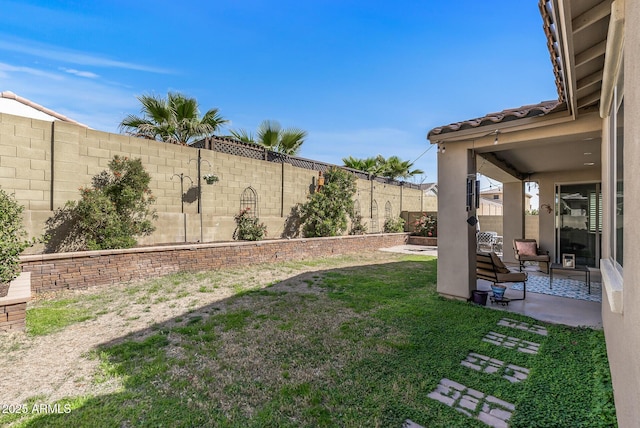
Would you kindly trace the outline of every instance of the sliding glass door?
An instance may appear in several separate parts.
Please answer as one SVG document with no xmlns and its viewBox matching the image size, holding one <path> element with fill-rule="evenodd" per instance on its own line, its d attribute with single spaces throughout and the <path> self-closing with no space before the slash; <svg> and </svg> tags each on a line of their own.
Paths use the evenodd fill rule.
<svg viewBox="0 0 640 428">
<path fill-rule="evenodd" d="M 582 184 L 556 185 L 556 261 L 561 260 L 563 254 L 571 254 L 575 255 L 576 264 L 584 265 L 592 267 L 598 267 L 599 263 L 601 246 L 600 245 L 602 220 L 602 200 L 599 183 L 586 183 Z"/>
</svg>

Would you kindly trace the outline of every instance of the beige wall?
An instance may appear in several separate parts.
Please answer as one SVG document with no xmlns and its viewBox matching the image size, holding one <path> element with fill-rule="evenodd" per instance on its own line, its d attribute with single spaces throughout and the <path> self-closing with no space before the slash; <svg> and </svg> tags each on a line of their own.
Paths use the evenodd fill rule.
<svg viewBox="0 0 640 428">
<path fill-rule="evenodd" d="M 155 234 L 140 239 L 141 244 L 184 242 L 186 220 L 186 241 L 200 241 L 200 217 L 197 208 L 198 149 L 98 131 L 63 122 L 48 122 L 0 113 L 0 186 L 10 192 L 14 192 L 18 201 L 25 206 L 25 224 L 31 236 L 41 235 L 46 220 L 67 201 L 79 199 L 79 188 L 91 185 L 91 178 L 107 168 L 109 161 L 116 155 L 139 158 L 151 176 L 150 188 L 157 199 L 155 206 L 159 216 Z M 201 174 L 215 173 L 221 180 L 213 185 L 202 184 L 202 236 L 205 242 L 231 240 L 235 225 L 233 217 L 241 208 L 241 195 L 248 186 L 252 187 L 258 195 L 258 216 L 267 226 L 268 237 L 279 238 L 284 230 L 285 220 L 295 204 L 305 202 L 316 182 L 318 171 L 296 167 L 290 164 L 264 161 L 202 149 Z M 371 200 L 378 202 L 377 220 L 379 227 L 369 232 L 381 231 L 385 218 L 385 205 L 389 202 L 393 216 L 399 216 L 401 210 L 420 211 L 424 209 L 422 190 L 387 183 L 358 179 L 358 199 L 366 225 L 372 224 Z M 181 215 L 181 197 L 180 174 L 184 174 L 184 190 L 188 197 Z M 41 251 L 38 246 L 29 252 Z"/>
<path fill-rule="evenodd" d="M 640 288 L 640 266 L 637 262 L 640 258 L 640 246 L 636 239 L 629 239 L 640 235 L 640 225 L 636 218 L 636 213 L 640 212 L 640 198 L 635 197 L 640 191 L 640 183 L 635 174 L 640 168 L 640 123 L 636 118 L 640 117 L 640 25 L 640 2 L 627 0 L 625 14 L 624 97 L 625 101 L 624 142 L 624 193 L 633 197 L 625 197 L 624 206 L 625 219 L 624 224 L 624 259 L 625 263 L 621 283 L 605 260 L 610 256 L 607 245 L 603 245 L 603 265 L 602 269 L 604 288 L 602 310 L 606 342 L 613 383 L 617 416 L 620 427 L 637 427 L 640 420 L 640 407 L 637 402 L 640 395 Z M 608 161 L 610 157 L 608 146 L 608 129 L 606 119 L 603 135 L 603 189 L 609 189 L 609 178 Z M 621 293 L 621 302 L 610 301 L 610 297 L 617 298 L 617 293 Z M 605 194 L 603 203 L 607 204 L 613 195 Z M 607 242 L 610 236 L 607 230 L 603 242 Z M 605 224 L 609 225 L 610 218 L 604 217 Z"/>
<path fill-rule="evenodd" d="M 499 236 L 503 236 L 503 216 L 483 215 L 478 216 L 480 227 L 480 231 L 484 232 L 489 231 L 497 232 Z M 524 220 L 524 225 L 525 231 L 524 238 L 539 240 L 539 215 L 525 215 Z M 510 249 L 510 244 L 508 244 Z"/>
</svg>

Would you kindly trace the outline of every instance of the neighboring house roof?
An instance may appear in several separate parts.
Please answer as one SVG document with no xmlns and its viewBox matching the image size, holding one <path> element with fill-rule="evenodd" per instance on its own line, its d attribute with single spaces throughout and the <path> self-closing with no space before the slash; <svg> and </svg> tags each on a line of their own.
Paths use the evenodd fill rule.
<svg viewBox="0 0 640 428">
<path fill-rule="evenodd" d="M 438 192 L 438 187 L 437 183 L 424 183 L 420 185 L 420 189 L 422 189 L 423 190 L 425 194 L 431 194 L 435 196 L 437 196 Z"/>
<path fill-rule="evenodd" d="M 88 126 L 73 120 L 63 115 L 27 99 L 17 95 L 10 91 L 0 92 L 0 113 L 5 113 L 19 116 L 48 121 L 53 121 L 57 120 L 74 124 L 86 127 Z"/>
<path fill-rule="evenodd" d="M 566 105 L 559 101 L 545 101 L 538 104 L 522 106 L 518 108 L 508 109 L 498 112 L 488 114 L 482 117 L 454 123 L 432 129 L 428 134 L 429 140 L 433 136 L 467 129 L 496 124 L 518 119 L 540 116 L 559 111 L 566 110 Z"/>
<path fill-rule="evenodd" d="M 493 205 L 497 207 L 502 207 L 503 205 L 502 201 L 500 200 L 496 200 L 483 197 L 480 197 L 480 201 L 482 204 Z"/>
</svg>

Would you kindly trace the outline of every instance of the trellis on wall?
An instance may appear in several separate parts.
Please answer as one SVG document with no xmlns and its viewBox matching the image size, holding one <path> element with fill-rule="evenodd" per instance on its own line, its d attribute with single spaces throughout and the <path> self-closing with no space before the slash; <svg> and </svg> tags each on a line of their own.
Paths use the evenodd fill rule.
<svg viewBox="0 0 640 428">
<path fill-rule="evenodd" d="M 253 217 L 258 217 L 258 196 L 256 190 L 250 186 L 245 188 L 241 195 L 240 204 L 240 210 L 249 209 L 249 215 Z"/>
<path fill-rule="evenodd" d="M 372 201 L 371 220 L 371 232 L 373 233 L 377 233 L 379 232 L 378 219 L 378 205 L 376 200 L 375 199 Z"/>
<path fill-rule="evenodd" d="M 392 217 L 392 206 L 390 202 L 391 201 L 387 201 L 385 205 L 385 213 L 384 215 L 385 221 L 390 220 Z"/>
</svg>

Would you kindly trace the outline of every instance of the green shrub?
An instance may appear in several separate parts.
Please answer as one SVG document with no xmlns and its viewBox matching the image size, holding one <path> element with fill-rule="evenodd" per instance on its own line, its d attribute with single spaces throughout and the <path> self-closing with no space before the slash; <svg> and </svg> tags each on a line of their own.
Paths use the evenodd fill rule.
<svg viewBox="0 0 640 428">
<path fill-rule="evenodd" d="M 390 218 L 386 220 L 384 224 L 383 229 L 385 233 L 395 233 L 404 232 L 404 228 L 405 222 L 400 216 L 396 218 Z"/>
<path fill-rule="evenodd" d="M 423 212 L 422 216 L 413 223 L 414 230 L 413 231 L 414 235 L 429 237 L 437 237 L 437 217 L 429 215 Z"/>
<path fill-rule="evenodd" d="M 263 239 L 266 234 L 267 227 L 262 223 L 260 223 L 258 218 L 252 215 L 249 207 L 247 207 L 234 217 L 237 225 L 233 237 L 235 240 L 258 241 Z"/>
<path fill-rule="evenodd" d="M 333 167 L 325 172 L 325 185 L 317 192 L 310 195 L 308 201 L 300 207 L 301 220 L 304 237 L 315 237 L 338 236 L 348 229 L 348 216 L 354 219 L 354 204 L 353 197 L 356 192 L 356 177 L 351 173 L 345 170 Z"/>
<path fill-rule="evenodd" d="M 136 236 L 145 236 L 151 234 L 155 229 L 152 222 L 158 215 L 149 207 L 155 200 L 148 186 L 151 179 L 149 174 L 144 169 L 140 159 L 133 160 L 126 157 L 122 158 L 116 155 L 109 164 L 109 169 L 93 177 L 91 187 L 80 189 L 81 197 L 79 201 L 68 201 L 63 208 L 58 210 L 47 222 L 48 231 L 53 238 L 49 250 L 60 251 L 87 249 L 92 250 L 126 248 L 136 245 Z"/>
<path fill-rule="evenodd" d="M 367 225 L 362 222 L 362 216 L 359 214 L 352 216 L 351 228 L 349 232 L 350 235 L 363 235 L 367 233 Z"/>
<path fill-rule="evenodd" d="M 24 250 L 32 245 L 36 241 L 27 239 L 27 233 L 22 222 L 22 214 L 24 207 L 18 203 L 14 196 L 6 193 L 3 189 L 0 188 L 0 283 L 8 283 L 17 277 L 21 271 L 19 257 Z"/>
</svg>

